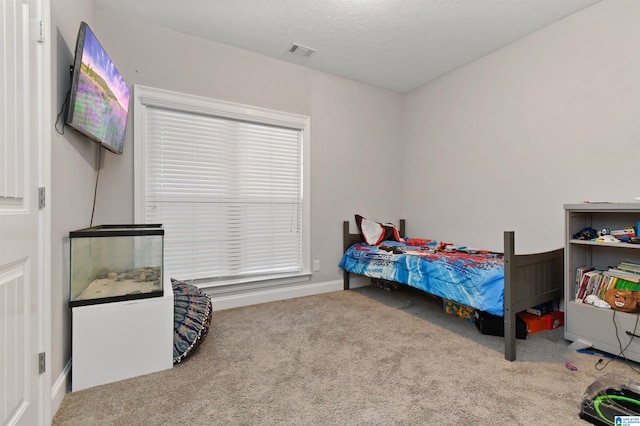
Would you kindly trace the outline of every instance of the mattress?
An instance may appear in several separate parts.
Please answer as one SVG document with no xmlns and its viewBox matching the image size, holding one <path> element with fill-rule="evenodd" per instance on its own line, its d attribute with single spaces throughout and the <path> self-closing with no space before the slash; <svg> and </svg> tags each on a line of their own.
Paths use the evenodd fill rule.
<svg viewBox="0 0 640 426">
<path fill-rule="evenodd" d="M 361 243 L 351 246 L 343 256 L 339 266 L 350 273 L 402 283 L 429 293 L 494 315 L 503 316 L 504 304 L 504 259 L 501 253 L 489 252 L 432 240 L 416 239 L 408 239 L 403 242 L 393 241 L 384 241 L 375 247 Z"/>
</svg>

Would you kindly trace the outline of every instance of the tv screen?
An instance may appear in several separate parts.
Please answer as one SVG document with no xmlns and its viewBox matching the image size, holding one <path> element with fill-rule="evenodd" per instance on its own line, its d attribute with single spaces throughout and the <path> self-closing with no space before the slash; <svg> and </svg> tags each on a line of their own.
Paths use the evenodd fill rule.
<svg viewBox="0 0 640 426">
<path fill-rule="evenodd" d="M 66 123 L 96 142 L 113 152 L 119 154 L 123 153 L 125 131 L 129 105 L 130 89 L 87 24 L 82 21 L 79 31 L 76 44 L 75 58 L 72 73 L 72 79 Z"/>
</svg>

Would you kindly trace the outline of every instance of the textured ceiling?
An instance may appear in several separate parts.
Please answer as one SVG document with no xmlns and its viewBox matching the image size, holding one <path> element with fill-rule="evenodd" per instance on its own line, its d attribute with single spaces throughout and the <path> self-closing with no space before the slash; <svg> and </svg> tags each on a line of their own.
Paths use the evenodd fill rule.
<svg viewBox="0 0 640 426">
<path fill-rule="evenodd" d="M 398 92 L 405 93 L 427 82 L 557 21 L 601 0 L 111 0 L 95 0 L 96 8 L 173 29 L 188 34 L 237 47 L 275 58 Z M 293 42 L 317 50 L 311 57 L 296 56 L 288 51 Z"/>
</svg>

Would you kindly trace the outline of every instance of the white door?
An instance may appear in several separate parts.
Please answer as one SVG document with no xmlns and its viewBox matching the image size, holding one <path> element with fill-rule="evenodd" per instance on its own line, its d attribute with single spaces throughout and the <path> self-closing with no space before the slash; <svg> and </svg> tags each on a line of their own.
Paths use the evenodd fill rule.
<svg viewBox="0 0 640 426">
<path fill-rule="evenodd" d="M 43 47 L 38 34 L 38 17 L 41 0 L 3 0 L 0 9 L 0 424 L 34 425 L 43 424 L 42 377 L 39 373 L 38 355 L 41 350 L 42 287 L 40 274 L 43 259 L 38 250 L 42 226 L 38 198 L 39 173 L 41 169 L 39 158 L 43 134 L 41 106 L 33 100 L 42 94 L 43 71 Z"/>
</svg>

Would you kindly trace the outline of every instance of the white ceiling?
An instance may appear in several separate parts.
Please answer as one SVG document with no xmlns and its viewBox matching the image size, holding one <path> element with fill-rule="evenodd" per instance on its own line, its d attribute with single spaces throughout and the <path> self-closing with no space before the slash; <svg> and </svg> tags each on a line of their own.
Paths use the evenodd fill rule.
<svg viewBox="0 0 640 426">
<path fill-rule="evenodd" d="M 601 0 L 95 0 L 96 8 L 173 29 L 188 34 L 244 49 L 275 58 L 398 92 L 405 93 L 480 57 L 498 49 Z M 296 56 L 288 51 L 293 42 L 317 50 L 311 57 Z"/>
</svg>

